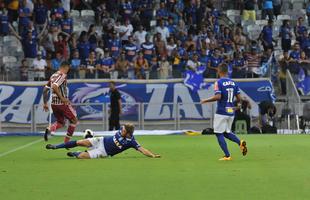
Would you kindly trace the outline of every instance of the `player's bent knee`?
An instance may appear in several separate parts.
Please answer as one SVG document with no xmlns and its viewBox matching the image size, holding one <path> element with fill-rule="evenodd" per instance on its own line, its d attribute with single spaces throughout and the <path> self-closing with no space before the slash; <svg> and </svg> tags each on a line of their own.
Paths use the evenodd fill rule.
<svg viewBox="0 0 310 200">
<path fill-rule="evenodd" d="M 89 147 L 93 146 L 92 145 L 89 140 L 85 139 L 83 140 L 78 140 L 77 143 L 78 146 Z"/>
<path fill-rule="evenodd" d="M 58 125 L 59 123 L 60 128 L 65 126 L 65 123 L 62 121 L 57 121 Z"/>
<path fill-rule="evenodd" d="M 76 118 L 74 118 L 70 120 L 70 123 L 76 125 L 78 124 L 78 119 Z"/>
<path fill-rule="evenodd" d="M 88 152 L 83 152 L 79 154 L 77 158 L 80 159 L 90 159 L 91 158 Z"/>
</svg>

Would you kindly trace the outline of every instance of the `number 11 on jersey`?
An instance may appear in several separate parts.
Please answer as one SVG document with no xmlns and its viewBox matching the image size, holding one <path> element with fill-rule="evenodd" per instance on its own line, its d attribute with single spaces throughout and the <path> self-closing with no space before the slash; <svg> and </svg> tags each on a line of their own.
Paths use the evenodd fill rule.
<svg viewBox="0 0 310 200">
<path fill-rule="evenodd" d="M 228 103 L 233 103 L 234 92 L 234 88 L 227 88 L 226 90 L 228 95 L 227 100 Z"/>
</svg>

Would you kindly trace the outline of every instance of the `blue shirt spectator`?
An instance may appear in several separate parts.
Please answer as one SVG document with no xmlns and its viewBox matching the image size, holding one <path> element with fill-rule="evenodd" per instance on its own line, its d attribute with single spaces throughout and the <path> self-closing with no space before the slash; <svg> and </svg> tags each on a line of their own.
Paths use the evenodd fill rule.
<svg viewBox="0 0 310 200">
<path fill-rule="evenodd" d="M 115 59 L 117 59 L 120 54 L 120 51 L 122 47 L 121 41 L 117 38 L 112 36 L 112 38 L 108 40 L 108 47 L 111 53 L 111 56 Z M 115 32 L 114 34 L 116 34 Z"/>
<path fill-rule="evenodd" d="M 162 2 L 160 3 L 160 7 L 156 12 L 156 18 L 159 19 L 168 19 L 169 13 L 166 9 L 165 4 L 166 3 Z"/>
<path fill-rule="evenodd" d="M 9 33 L 8 17 L 6 14 L 2 13 L 1 15 L 0 13 L 0 35 L 5 36 Z"/>
<path fill-rule="evenodd" d="M 77 70 L 77 68 L 78 70 L 81 64 L 81 60 L 78 58 L 73 58 L 71 61 L 71 69 Z"/>
<path fill-rule="evenodd" d="M 281 38 L 286 40 L 291 39 L 291 30 L 290 26 L 288 26 L 284 25 L 286 26 L 281 26 L 280 31 L 280 36 Z"/>
<path fill-rule="evenodd" d="M 27 58 L 36 58 L 37 54 L 37 41 L 38 40 L 34 39 L 27 38 L 23 40 L 22 45 L 23 43 L 24 57 Z"/>
<path fill-rule="evenodd" d="M 298 74 L 299 72 L 300 67 L 299 62 L 301 57 L 300 46 L 298 43 L 295 43 L 293 49 L 290 53 L 289 55 L 291 59 L 291 61 L 289 67 L 289 71 L 294 74 Z"/>
<path fill-rule="evenodd" d="M 211 57 L 210 57 L 208 65 L 208 78 L 216 78 L 217 74 L 217 67 L 223 62 L 223 58 L 220 55 L 220 51 L 217 49 L 216 49 Z"/>
<path fill-rule="evenodd" d="M 65 18 L 61 20 L 61 27 L 63 32 L 70 34 L 73 32 L 73 19 L 68 17 L 63 17 Z"/>
<path fill-rule="evenodd" d="M 51 63 L 52 65 L 52 69 L 55 71 L 59 70 L 60 65 L 61 67 L 62 60 L 62 56 L 60 52 L 58 52 L 57 51 L 56 56 L 54 59 L 53 58 Z"/>
<path fill-rule="evenodd" d="M 45 6 L 42 1 L 39 2 L 42 2 L 42 3 L 35 4 L 34 6 L 34 10 L 33 10 L 35 18 L 34 17 L 35 21 L 35 24 L 39 25 L 43 25 L 46 21 L 48 16 L 47 17 L 48 10 L 49 9 Z"/>
<path fill-rule="evenodd" d="M 129 1 L 127 2 L 125 2 L 121 4 L 121 8 L 122 14 L 125 19 L 127 19 L 131 18 L 131 16 L 133 12 L 133 7 L 131 2 Z"/>
<path fill-rule="evenodd" d="M 30 20 L 30 15 L 31 13 L 29 8 L 25 7 L 21 7 L 19 10 L 19 24 L 22 26 L 27 26 Z"/>
<path fill-rule="evenodd" d="M 265 26 L 262 31 L 262 36 L 263 40 L 267 42 L 268 44 L 272 44 L 272 27 L 266 26 Z"/>
<path fill-rule="evenodd" d="M 128 42 L 129 40 L 129 44 L 126 45 L 124 49 L 126 53 L 126 60 L 129 60 L 127 61 L 132 62 L 134 58 L 136 55 L 138 49 L 136 45 L 134 44 L 133 43 L 131 35 L 128 39 L 129 39 Z"/>
<path fill-rule="evenodd" d="M 100 60 L 99 64 L 104 68 L 105 68 L 105 71 L 99 70 L 98 73 L 98 78 L 105 78 L 109 77 L 110 79 L 110 74 L 106 74 L 108 73 L 109 73 L 109 72 L 114 70 L 114 65 L 115 63 L 113 58 L 108 55 L 106 55 L 106 54 L 110 54 L 107 52 L 105 52 L 105 56 L 105 57 Z"/>
<path fill-rule="evenodd" d="M 70 63 L 71 65 L 71 66 L 68 76 L 70 78 L 80 78 L 79 74 L 79 70 L 81 65 L 81 60 L 79 59 L 79 55 L 78 51 L 76 51 L 73 53 L 73 57 Z"/>
<path fill-rule="evenodd" d="M 144 42 L 141 46 L 141 49 L 143 53 L 144 58 L 150 63 L 153 57 L 154 51 L 155 51 L 155 47 L 153 43 L 149 41 Z"/>
<path fill-rule="evenodd" d="M 239 51 L 233 60 L 232 63 L 232 70 L 233 68 L 232 77 L 235 78 L 245 78 L 246 76 L 246 62 L 245 57 L 244 59 L 240 52 Z"/>
<path fill-rule="evenodd" d="M 199 57 L 199 62 L 203 63 L 201 64 L 206 66 L 207 66 L 207 65 L 209 61 L 209 55 L 208 57 L 207 52 L 204 48 L 203 51 L 202 49 Z"/>
<path fill-rule="evenodd" d="M 65 11 L 63 7 L 61 7 L 61 1 L 59 1 L 59 5 L 51 10 L 51 15 L 55 15 L 55 16 L 57 20 L 61 20 L 63 17 Z"/>
<path fill-rule="evenodd" d="M 308 34 L 302 38 L 301 49 L 305 52 L 307 57 L 309 58 L 310 54 L 310 37 Z"/>
<path fill-rule="evenodd" d="M 91 48 L 90 43 L 87 41 L 82 41 L 78 43 L 77 46 L 78 52 L 79 50 L 80 59 L 83 60 L 87 59 L 89 55 Z"/>
<path fill-rule="evenodd" d="M 273 4 L 272 0 L 265 0 L 263 3 L 263 9 L 273 9 Z"/>
</svg>

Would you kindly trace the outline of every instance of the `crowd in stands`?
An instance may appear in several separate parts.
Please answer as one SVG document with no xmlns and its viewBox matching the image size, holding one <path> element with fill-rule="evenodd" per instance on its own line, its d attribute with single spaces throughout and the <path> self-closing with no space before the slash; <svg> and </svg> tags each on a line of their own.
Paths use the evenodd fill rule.
<svg viewBox="0 0 310 200">
<path fill-rule="evenodd" d="M 71 67 L 69 78 L 101 78 L 156 79 L 181 78 L 184 70 L 195 70 L 202 65 L 207 66 L 202 75 L 206 78 L 217 78 L 216 69 L 221 63 L 229 64 L 231 77 L 236 78 L 253 78 L 262 77 L 261 66 L 269 61 L 276 48 L 283 50 L 283 55 L 278 59 L 279 63 L 278 77 L 282 85 L 282 93 L 285 94 L 285 70 L 288 69 L 296 76 L 305 64 L 309 64 L 310 48 L 310 37 L 308 33 L 308 24 L 304 23 L 306 15 L 301 14 L 295 26 L 291 26 L 290 20 L 283 20 L 279 32 L 275 36 L 274 23 L 281 14 L 282 0 L 246 0 L 234 1 L 234 6 L 241 10 L 243 21 L 256 21 L 256 10 L 262 9 L 262 19 L 268 19 L 268 24 L 263 27 L 258 38 L 250 40 L 244 32 L 244 28 L 241 23 L 230 26 L 221 19 L 225 12 L 214 7 L 217 1 L 207 0 L 117 0 L 113 1 L 105 0 L 93 0 L 90 5 L 83 5 L 83 1 L 57 0 L 4 0 L 0 5 L 0 32 L 1 36 L 14 35 L 22 44 L 24 55 L 20 69 L 20 80 L 27 80 L 27 70 L 35 70 L 34 80 L 44 80 L 59 68 L 62 61 L 70 61 Z M 89 21 L 79 19 L 85 30 L 75 30 L 76 19 L 71 16 L 74 10 L 93 9 L 94 15 Z M 310 16 L 310 6 L 306 14 Z M 12 26 L 14 22 L 18 22 L 18 26 Z"/>
</svg>

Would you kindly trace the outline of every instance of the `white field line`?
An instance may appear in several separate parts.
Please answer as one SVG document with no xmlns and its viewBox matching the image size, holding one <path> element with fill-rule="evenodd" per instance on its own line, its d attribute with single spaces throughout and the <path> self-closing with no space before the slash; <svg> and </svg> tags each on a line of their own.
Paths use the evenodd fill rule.
<svg viewBox="0 0 310 200">
<path fill-rule="evenodd" d="M 43 141 L 42 137 L 41 139 L 36 140 L 32 142 L 31 142 L 19 147 L 17 147 L 6 152 L 0 154 L 0 157 L 2 157 L 15 152 L 19 150 L 23 149 L 35 144 Z"/>
</svg>

